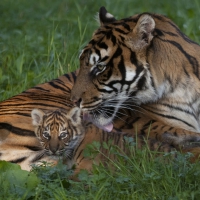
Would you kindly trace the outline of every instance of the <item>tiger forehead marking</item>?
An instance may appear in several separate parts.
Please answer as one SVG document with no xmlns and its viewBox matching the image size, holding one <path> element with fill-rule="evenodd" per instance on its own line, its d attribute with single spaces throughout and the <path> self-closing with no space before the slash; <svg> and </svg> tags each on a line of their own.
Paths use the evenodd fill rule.
<svg viewBox="0 0 200 200">
<path fill-rule="evenodd" d="M 89 120 L 97 126 L 107 131 L 111 131 L 113 126 L 113 120 L 117 115 L 119 108 L 128 108 L 127 105 L 138 105 L 143 107 L 147 104 L 157 108 L 156 110 L 150 109 L 144 111 L 149 112 L 152 117 L 162 120 L 170 125 L 188 130 L 200 132 L 200 58 L 199 54 L 200 50 L 200 46 L 185 36 L 175 24 L 171 20 L 164 16 L 155 14 L 145 13 L 126 18 L 121 20 L 117 20 L 102 7 L 99 12 L 100 26 L 94 33 L 90 41 L 83 50 L 80 59 L 80 71 L 71 93 L 71 99 L 80 106 L 83 112 L 83 118 Z"/>
</svg>

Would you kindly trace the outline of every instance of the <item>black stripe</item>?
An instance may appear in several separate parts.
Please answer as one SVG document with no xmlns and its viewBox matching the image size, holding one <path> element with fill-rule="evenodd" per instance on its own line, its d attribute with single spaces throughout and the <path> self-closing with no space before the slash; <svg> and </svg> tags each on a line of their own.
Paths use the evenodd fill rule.
<svg viewBox="0 0 200 200">
<path fill-rule="evenodd" d="M 42 147 L 35 146 L 31 146 L 25 145 L 24 147 L 32 151 L 38 151 L 43 150 Z"/>
<path fill-rule="evenodd" d="M 122 77 L 122 81 L 125 81 L 126 75 L 126 70 L 124 64 L 124 59 L 122 55 L 120 61 L 118 64 L 118 66 L 117 66 L 120 72 Z M 123 88 L 123 85 L 122 86 Z"/>
<path fill-rule="evenodd" d="M 153 113 L 157 115 L 165 118 L 172 119 L 183 122 L 185 124 L 188 126 L 193 128 L 194 130 L 195 128 L 195 127 L 185 121 L 173 116 L 161 114 L 151 110 L 145 108 L 145 110 L 146 110 Z"/>
<path fill-rule="evenodd" d="M 162 30 L 162 32 L 166 34 L 167 35 L 174 36 L 175 37 L 179 37 L 179 35 L 175 34 L 175 33 Z"/>
<path fill-rule="evenodd" d="M 35 89 L 43 91 L 50 92 L 50 90 L 42 88 L 43 87 L 36 87 L 38 86 L 32 88 L 30 89 Z M 24 93 L 25 93 L 25 92 L 24 91 Z"/>
<path fill-rule="evenodd" d="M 146 77 L 144 76 L 142 76 L 139 80 L 137 84 L 137 86 L 138 90 L 142 90 L 143 89 L 146 82 Z"/>
<path fill-rule="evenodd" d="M 110 56 L 106 56 L 104 57 L 99 61 L 102 62 L 108 59 L 109 57 Z"/>
<path fill-rule="evenodd" d="M 116 38 L 113 34 L 111 37 L 111 40 L 113 44 L 114 47 L 116 43 Z"/>
<path fill-rule="evenodd" d="M 122 55 L 122 49 L 119 47 L 118 47 L 113 56 L 112 59 L 113 61 L 113 59 L 118 57 Z"/>
<path fill-rule="evenodd" d="M 178 110 L 182 112 L 186 113 L 192 116 L 196 119 L 197 119 L 194 113 L 189 112 L 188 110 L 185 110 L 179 107 L 175 106 L 165 103 L 159 103 L 160 105 L 165 106 L 168 108 Z"/>
<path fill-rule="evenodd" d="M 62 87 L 63 85 L 63 90 L 68 91 L 69 91 L 69 87 L 67 86 L 66 86 L 65 82 L 61 81 L 63 80 L 57 79 L 56 78 L 55 82 L 61 85 Z"/>
<path fill-rule="evenodd" d="M 130 26 L 125 22 L 127 21 L 118 21 L 111 23 L 116 26 L 123 26 L 123 29 L 124 27 L 127 31 L 131 31 L 131 30 Z M 130 19 L 129 21 L 131 21 Z"/>
<path fill-rule="evenodd" d="M 126 30 L 131 31 L 131 30 L 130 26 L 126 23 L 123 23 L 121 24 Z"/>
<path fill-rule="evenodd" d="M 78 160 L 78 158 L 83 154 L 81 153 L 85 150 L 83 148 L 78 155 L 76 160 Z M 86 158 L 83 156 L 82 159 L 81 158 L 79 163 Z M 77 152 L 78 148 L 74 151 L 74 154 Z"/>
<path fill-rule="evenodd" d="M 154 130 L 158 128 L 158 125 L 157 125 L 153 127 L 151 127 L 151 130 Z"/>
<path fill-rule="evenodd" d="M 71 72 L 71 74 L 73 78 L 73 82 L 75 82 L 77 78 L 76 74 L 74 73 L 76 72 Z"/>
<path fill-rule="evenodd" d="M 115 31 L 120 33 L 123 34 L 128 34 L 128 32 L 126 32 L 119 28 L 114 28 Z"/>
<path fill-rule="evenodd" d="M 145 124 L 144 124 L 142 129 L 140 130 L 144 131 L 143 130 L 151 128 L 150 126 L 151 126 L 154 121 L 155 123 L 155 120 L 150 120 Z"/>
<path fill-rule="evenodd" d="M 23 129 L 16 127 L 13 126 L 7 123 L 0 123 L 0 129 L 5 129 L 12 132 L 13 133 L 17 135 L 24 136 L 28 136 L 35 137 L 35 135 L 34 131 L 30 131 L 30 130 Z"/>
<path fill-rule="evenodd" d="M 182 32 L 181 31 L 177 26 L 177 24 L 176 26 L 173 22 L 169 21 L 168 22 L 169 24 L 175 28 L 178 33 L 187 43 L 191 43 L 194 44 L 199 45 L 199 44 L 195 42 L 190 39 Z"/>
<path fill-rule="evenodd" d="M 62 87 L 61 87 L 56 84 L 54 83 L 56 82 L 51 81 L 50 83 L 49 81 L 49 86 L 50 84 L 53 88 L 60 89 L 62 92 L 63 90 L 68 91 L 66 90 Z"/>
<path fill-rule="evenodd" d="M 161 37 L 161 36 L 165 35 L 162 33 L 164 32 L 159 29 L 155 28 L 153 32 L 153 35 L 156 36 L 157 36 L 157 35 Z"/>
<path fill-rule="evenodd" d="M 132 121 L 128 123 L 129 127 L 127 128 L 133 128 L 133 124 L 134 124 L 140 120 L 141 118 L 142 117 L 138 117 L 134 118 L 133 120 L 130 120 Z M 123 127 L 124 126 L 120 127 L 122 130 Z"/>
<path fill-rule="evenodd" d="M 67 99 L 56 97 L 55 96 L 55 100 L 49 95 L 44 95 L 47 97 L 43 98 L 41 97 L 43 96 L 38 96 L 32 97 L 32 100 L 36 100 L 40 101 L 41 100 L 45 100 L 46 102 L 47 103 L 35 102 L 31 102 L 33 103 L 27 102 L 29 103 L 21 102 L 17 104 L 4 104 L 4 106 L 9 106 L 8 109 L 4 109 L 6 112 L 6 110 L 10 111 L 13 106 L 12 112 L 13 111 L 19 111 L 19 109 L 17 109 L 17 107 L 22 106 L 24 107 L 22 109 L 23 111 L 28 108 L 33 109 L 29 107 L 29 106 L 33 107 L 31 106 L 37 105 L 44 106 L 48 106 L 50 105 L 54 107 L 55 105 L 52 103 L 58 103 L 62 105 L 67 105 L 65 106 L 69 107 L 69 102 L 72 106 L 72 103 L 68 101 L 67 103 Z M 0 114 L 1 115 L 8 115 L 11 113 L 2 113 L 4 114 Z M 2 111 L 1 109 L 0 112 Z M 39 98 L 40 97 L 42 98 Z M 25 107 L 26 106 L 28 107 Z"/>
<path fill-rule="evenodd" d="M 9 162 L 14 163 L 20 163 L 24 161 L 24 159 L 25 161 L 27 157 L 24 157 L 17 159 L 9 161 Z"/>
<path fill-rule="evenodd" d="M 93 39 L 89 41 L 89 44 L 93 45 L 96 44 L 96 41 Z"/>
<path fill-rule="evenodd" d="M 160 38 L 158 38 L 162 41 L 168 43 L 170 43 L 176 47 L 181 51 L 179 52 L 182 52 L 189 62 L 193 68 L 194 72 L 194 73 L 198 78 L 199 76 L 199 70 L 198 68 L 199 64 L 196 58 L 188 54 L 180 44 L 174 41 L 170 40 L 164 40 Z"/>
<path fill-rule="evenodd" d="M 44 151 L 41 151 L 41 153 L 37 154 L 35 158 L 31 161 L 33 163 L 39 160 L 43 157 L 45 156 Z"/>
<path fill-rule="evenodd" d="M 99 47 L 107 50 L 108 49 L 108 45 L 104 42 L 100 42 L 102 43 L 98 43 L 97 46 Z"/>
<path fill-rule="evenodd" d="M 174 127 L 170 127 L 167 132 L 172 130 Z"/>
</svg>

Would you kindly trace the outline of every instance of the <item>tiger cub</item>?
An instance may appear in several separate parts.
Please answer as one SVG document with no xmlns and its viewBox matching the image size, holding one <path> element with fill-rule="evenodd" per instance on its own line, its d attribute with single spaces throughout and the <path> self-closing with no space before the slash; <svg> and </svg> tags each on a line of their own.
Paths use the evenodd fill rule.
<svg viewBox="0 0 200 200">
<path fill-rule="evenodd" d="M 199 137 L 192 133 L 189 137 L 184 136 L 184 130 L 182 130 L 183 133 L 181 137 L 175 137 L 175 133 L 181 130 L 170 127 L 166 125 L 160 124 L 156 121 L 152 121 L 151 126 L 147 125 L 148 126 L 143 125 L 142 122 L 138 122 L 138 129 L 131 127 L 136 124 L 133 119 L 127 116 L 127 127 L 123 127 L 123 129 L 116 130 L 116 129 L 109 133 L 96 127 L 92 123 L 81 120 L 81 112 L 79 108 L 75 107 L 68 111 L 68 110 L 59 109 L 51 112 L 45 113 L 41 110 L 35 108 L 31 113 L 33 125 L 35 126 L 35 133 L 45 151 L 46 155 L 56 158 L 62 157 L 64 165 L 65 163 L 70 170 L 74 165 L 76 166 L 75 173 L 76 174 L 82 169 L 91 170 L 93 163 L 99 164 L 101 162 L 105 163 L 106 159 L 105 155 L 111 159 L 115 159 L 115 157 L 109 154 L 108 150 L 104 149 L 102 144 L 105 142 L 112 141 L 112 144 L 117 145 L 122 152 L 126 153 L 130 153 L 129 149 L 126 144 L 124 138 L 127 137 L 131 137 L 135 139 L 136 143 L 136 148 L 141 148 L 146 145 L 148 145 L 149 149 L 161 152 L 168 152 L 176 150 L 180 150 L 184 152 L 190 151 L 199 155 L 200 149 L 200 145 L 197 147 L 188 144 L 192 141 L 199 141 Z M 93 143 L 95 140 L 101 144 L 100 151 L 103 153 L 97 155 L 93 158 L 84 157 L 84 153 L 83 152 L 89 144 Z M 157 128 L 161 130 L 161 127 L 163 131 L 157 132 Z"/>
<path fill-rule="evenodd" d="M 80 109 L 76 108 L 73 108 L 69 111 L 62 109 L 58 109 L 54 111 L 46 113 L 39 109 L 32 110 L 31 115 L 32 119 L 32 123 L 35 128 L 35 133 L 46 155 L 50 156 L 52 158 L 59 159 L 63 159 L 63 162 L 67 162 L 71 169 L 70 161 L 74 158 L 74 152 L 77 148 L 83 139 L 85 135 L 85 130 L 82 124 L 80 116 Z"/>
</svg>

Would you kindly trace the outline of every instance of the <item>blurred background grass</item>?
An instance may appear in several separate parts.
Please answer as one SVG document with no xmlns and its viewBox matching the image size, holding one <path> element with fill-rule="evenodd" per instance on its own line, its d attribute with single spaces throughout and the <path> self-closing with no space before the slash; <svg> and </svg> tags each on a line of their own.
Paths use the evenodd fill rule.
<svg viewBox="0 0 200 200">
<path fill-rule="evenodd" d="M 184 33 L 197 42 L 199 42 L 200 30 L 200 25 L 199 21 L 200 15 L 200 2 L 197 0 L 185 1 L 187 0 L 170 0 L 166 1 L 154 0 L 104 0 L 100 1 L 90 0 L 81 0 L 77 1 L 71 0 L 44 0 L 40 1 L 32 0 L 1 0 L 0 3 L 0 90 L 0 100 L 6 99 L 16 94 L 20 93 L 24 90 L 43 82 L 50 80 L 70 71 L 72 71 L 79 67 L 78 56 L 80 50 L 90 39 L 93 31 L 98 27 L 98 23 L 93 19 L 100 7 L 104 5 L 110 13 L 112 13 L 118 19 L 127 17 L 137 13 L 146 12 L 160 13 L 169 17 L 177 24 Z"/>
</svg>

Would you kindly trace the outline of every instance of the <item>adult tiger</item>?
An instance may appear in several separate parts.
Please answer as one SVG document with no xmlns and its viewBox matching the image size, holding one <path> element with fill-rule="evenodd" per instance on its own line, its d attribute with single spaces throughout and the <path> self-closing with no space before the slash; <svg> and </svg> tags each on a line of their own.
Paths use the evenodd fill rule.
<svg viewBox="0 0 200 200">
<path fill-rule="evenodd" d="M 121 108 L 126 108 L 133 104 L 140 105 L 135 108 L 156 120 L 161 121 L 170 125 L 192 131 L 200 132 L 200 46 L 185 36 L 175 24 L 171 20 L 164 16 L 155 14 L 145 13 L 126 18 L 121 20 L 116 20 L 103 6 L 99 11 L 100 26 L 94 33 L 89 43 L 82 51 L 80 58 L 80 70 L 75 84 L 72 90 L 71 99 L 79 105 L 83 112 L 83 118 L 92 122 L 104 130 L 111 131 L 113 127 L 113 120 L 117 112 Z"/>
<path fill-rule="evenodd" d="M 0 103 L 0 160 L 4 160 L 19 164 L 24 169 L 29 170 L 31 169 L 30 165 L 37 163 L 40 161 L 56 162 L 58 160 L 48 156 L 44 156 L 43 149 L 34 132 L 34 126 L 32 125 L 31 112 L 34 109 L 41 109 L 46 112 L 52 110 L 61 109 L 65 109 L 67 110 L 72 107 L 72 103 L 70 100 L 70 92 L 76 78 L 77 72 L 71 72 L 73 73 L 66 74 L 58 78 L 43 84 L 38 85 L 23 92 L 22 93 Z M 171 127 L 159 122 L 159 120 L 152 120 L 152 118 L 142 113 L 132 113 L 132 111 L 128 109 L 123 111 L 125 113 L 118 113 L 118 117 L 114 121 L 114 126 L 115 130 L 109 134 L 91 125 L 88 129 L 88 133 L 83 145 L 79 149 L 81 153 L 85 146 L 95 140 L 97 140 L 101 137 L 101 141 L 107 141 L 111 137 L 115 137 L 116 140 L 121 137 L 121 134 L 140 138 L 141 140 L 140 145 L 146 145 L 145 138 L 148 142 L 150 149 L 169 150 L 172 148 L 177 148 L 184 145 L 183 151 L 188 151 L 194 153 L 197 158 L 200 152 L 198 145 L 191 145 L 190 142 L 199 142 L 199 135 L 196 133 Z M 83 162 L 78 162 L 81 168 L 87 168 L 87 160 Z M 76 158 L 81 160 L 81 157 Z"/>
</svg>

